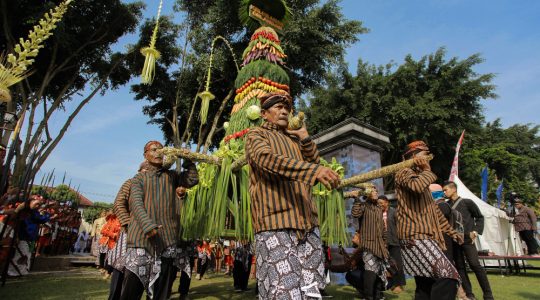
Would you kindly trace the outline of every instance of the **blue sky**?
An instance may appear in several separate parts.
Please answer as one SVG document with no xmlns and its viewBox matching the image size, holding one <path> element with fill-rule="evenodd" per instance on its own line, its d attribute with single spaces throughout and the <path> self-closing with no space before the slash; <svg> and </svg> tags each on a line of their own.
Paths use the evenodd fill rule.
<svg viewBox="0 0 540 300">
<path fill-rule="evenodd" d="M 442 46 L 447 48 L 448 56 L 456 56 L 462 59 L 479 52 L 486 61 L 476 68 L 477 73 L 495 73 L 498 99 L 484 101 L 486 120 L 492 121 L 500 117 L 505 127 L 517 123 L 540 123 L 540 50 L 540 1 L 525 1 L 407 0 L 346 0 L 341 2 L 345 16 L 350 19 L 360 20 L 371 32 L 360 36 L 360 41 L 347 50 L 346 59 L 353 74 L 359 58 L 374 64 L 384 64 L 393 61 L 399 64 L 408 53 L 417 58 L 432 53 Z M 80 185 L 80 191 L 93 201 L 112 202 L 121 184 L 133 175 L 142 159 L 142 148 L 146 141 L 154 139 L 162 140 L 162 133 L 156 126 L 147 124 L 148 118 L 141 112 L 144 102 L 134 101 L 134 96 L 129 91 L 129 85 L 120 89 L 108 92 L 103 96 L 96 96 L 83 110 L 72 124 L 62 141 L 48 159 L 37 178 L 38 183 L 41 175 L 55 168 L 56 184 L 60 181 L 65 170 L 74 187 Z M 157 10 L 157 0 L 147 2 L 146 16 L 153 16 Z M 50 121 L 53 128 L 63 123 L 66 117 L 60 114 Z M 172 14 L 172 0 L 164 0 L 164 14 Z M 134 40 L 134 35 L 124 37 L 116 47 L 123 47 Z"/>
</svg>

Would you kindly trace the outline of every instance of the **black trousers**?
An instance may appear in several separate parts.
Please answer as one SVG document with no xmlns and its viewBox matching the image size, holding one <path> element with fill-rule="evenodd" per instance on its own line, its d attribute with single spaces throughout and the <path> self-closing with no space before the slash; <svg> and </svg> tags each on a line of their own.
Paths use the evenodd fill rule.
<svg viewBox="0 0 540 300">
<path fill-rule="evenodd" d="M 187 295 L 189 291 L 191 280 L 190 276 L 192 275 L 190 274 L 185 273 L 187 272 L 181 271 L 180 274 L 180 280 L 179 285 L 178 292 L 180 296 Z M 172 279 L 169 283 L 168 290 L 168 298 L 171 298 L 171 293 L 173 284 L 176 279 L 178 270 L 175 266 L 174 268 L 177 270 L 173 273 Z"/>
<path fill-rule="evenodd" d="M 455 243 L 449 235 L 444 234 L 444 238 L 446 249 L 447 250 L 443 250 L 444 253 L 447 258 L 455 265 L 454 256 L 454 245 Z"/>
<path fill-rule="evenodd" d="M 365 270 L 363 274 L 363 278 L 364 296 L 366 300 L 377 300 L 381 298 L 382 298 L 382 286 L 383 284 L 381 280 L 377 274 L 371 271 Z"/>
<path fill-rule="evenodd" d="M 178 270 L 174 265 L 174 258 L 169 258 L 161 257 L 161 268 L 159 276 L 154 285 L 153 290 L 154 294 L 152 300 L 164 300 L 168 299 L 169 289 L 169 283 L 174 280 L 174 276 Z"/>
<path fill-rule="evenodd" d="M 357 268 L 357 269 L 349 271 L 345 274 L 345 277 L 348 283 L 356 289 L 359 293 L 361 298 L 365 297 L 364 296 L 363 279 L 363 270 L 359 268 Z"/>
<path fill-rule="evenodd" d="M 134 300 L 141 299 L 143 293 L 145 289 L 142 283 L 136 274 L 126 269 L 124 273 L 124 278 L 122 286 L 122 290 L 120 298 L 122 300 Z"/>
<path fill-rule="evenodd" d="M 104 268 L 105 268 L 105 263 L 106 253 L 99 253 L 99 267 Z"/>
<path fill-rule="evenodd" d="M 521 239 L 526 243 L 529 255 L 538 254 L 538 245 L 536 240 L 534 237 L 534 231 L 532 230 L 527 230 L 523 231 L 520 231 L 519 234 Z"/>
<path fill-rule="evenodd" d="M 244 265 L 241 261 L 235 260 L 233 266 L 233 277 L 234 287 L 235 289 L 246 290 L 248 285 L 249 277 L 251 269 L 251 257 L 249 257 L 249 262 L 247 270 L 244 269 Z"/>
<path fill-rule="evenodd" d="M 172 258 L 167 258 L 161 257 L 161 268 L 159 276 L 153 286 L 153 300 L 164 300 L 168 298 L 168 289 L 174 270 L 177 270 L 174 267 Z M 140 299 L 145 289 L 142 283 L 136 274 L 126 269 L 124 274 L 124 278 L 120 300 L 133 300 Z M 150 299 L 148 295 L 146 299 Z"/>
<path fill-rule="evenodd" d="M 124 277 L 124 273 L 118 270 L 114 269 L 113 268 L 111 279 L 110 291 L 108 300 L 119 300 L 121 295 L 123 279 Z"/>
<path fill-rule="evenodd" d="M 395 246 L 389 245 L 388 247 L 389 255 L 393 258 L 396 263 L 398 268 L 398 272 L 389 280 L 389 287 L 400 286 L 405 286 L 406 284 L 406 280 L 403 267 L 403 262 L 401 254 L 400 246 Z"/>
<path fill-rule="evenodd" d="M 209 259 L 206 260 L 204 264 L 200 264 L 200 260 L 201 261 L 199 258 L 199 264 L 197 270 L 198 275 L 199 273 L 201 280 L 206 271 L 209 263 L 208 261 Z"/>
<path fill-rule="evenodd" d="M 464 244 L 462 245 L 454 244 L 454 257 L 457 270 L 462 280 L 462 286 L 465 291 L 467 296 L 473 296 L 471 283 L 466 270 L 465 258 L 470 268 L 475 274 L 481 288 L 482 288 L 484 299 L 493 299 L 492 291 L 489 283 L 485 269 L 482 266 L 479 261 L 478 252 L 474 244 Z"/>
<path fill-rule="evenodd" d="M 425 277 L 415 276 L 416 287 L 415 294 L 415 300 L 455 300 L 457 292 L 458 286 L 458 281 L 456 280 L 447 278 L 435 279 L 429 277 Z"/>
</svg>

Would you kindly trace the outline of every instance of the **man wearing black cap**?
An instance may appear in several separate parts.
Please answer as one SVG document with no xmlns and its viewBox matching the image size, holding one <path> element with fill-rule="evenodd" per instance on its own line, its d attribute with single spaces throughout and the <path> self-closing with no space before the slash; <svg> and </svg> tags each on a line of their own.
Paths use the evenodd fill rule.
<svg viewBox="0 0 540 300">
<path fill-rule="evenodd" d="M 339 185 L 339 176 L 330 169 L 319 165 L 319 156 L 315 143 L 311 140 L 305 126 L 298 130 L 287 130 L 289 115 L 293 101 L 289 95 L 270 93 L 261 98 L 261 113 L 265 122 L 261 126 L 250 130 L 246 138 L 246 158 L 251 168 L 250 183 L 251 207 L 256 247 L 256 267 L 260 299 L 301 299 L 310 297 L 321 298 L 319 289 L 324 289 L 324 277 L 323 251 L 318 227 L 317 208 L 311 196 L 311 187 L 319 181 L 330 189 Z"/>
</svg>

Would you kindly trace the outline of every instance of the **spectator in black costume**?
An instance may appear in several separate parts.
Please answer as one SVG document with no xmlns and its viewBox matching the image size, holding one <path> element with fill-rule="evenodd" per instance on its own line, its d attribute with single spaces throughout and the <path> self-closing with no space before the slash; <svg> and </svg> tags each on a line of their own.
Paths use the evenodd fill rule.
<svg viewBox="0 0 540 300">
<path fill-rule="evenodd" d="M 454 257 L 457 269 L 462 280 L 462 285 L 469 299 L 476 299 L 472 291 L 472 287 L 466 271 L 465 257 L 469 266 L 475 274 L 483 292 L 485 300 L 489 300 L 494 299 L 488 279 L 485 270 L 479 262 L 478 252 L 474 243 L 478 235 L 482 234 L 484 226 L 484 218 L 477 205 L 472 200 L 459 197 L 456 184 L 451 181 L 449 181 L 444 184 L 443 190 L 446 197 L 452 202 L 452 208 L 456 210 L 460 213 L 463 220 L 464 232 L 464 242 L 462 245 L 454 244 Z"/>
</svg>

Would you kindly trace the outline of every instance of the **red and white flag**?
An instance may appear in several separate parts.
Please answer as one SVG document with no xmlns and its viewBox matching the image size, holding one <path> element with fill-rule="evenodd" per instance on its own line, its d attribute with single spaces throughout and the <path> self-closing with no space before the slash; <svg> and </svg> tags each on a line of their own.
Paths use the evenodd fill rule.
<svg viewBox="0 0 540 300">
<path fill-rule="evenodd" d="M 459 155 L 460 148 L 463 140 L 464 138 L 465 131 L 464 129 L 460 137 L 456 146 L 455 155 L 453 161 L 449 178 L 450 181 L 454 181 L 454 177 L 458 175 Z"/>
</svg>

